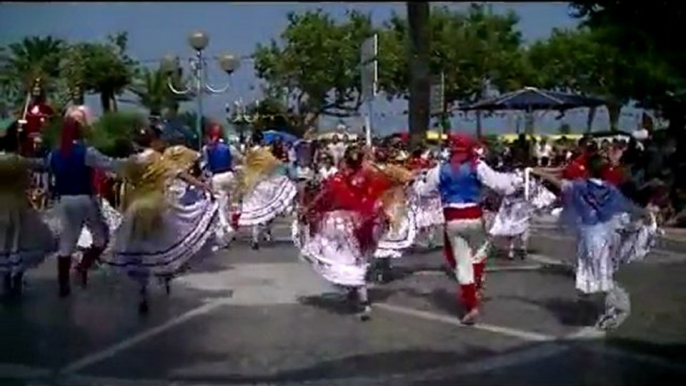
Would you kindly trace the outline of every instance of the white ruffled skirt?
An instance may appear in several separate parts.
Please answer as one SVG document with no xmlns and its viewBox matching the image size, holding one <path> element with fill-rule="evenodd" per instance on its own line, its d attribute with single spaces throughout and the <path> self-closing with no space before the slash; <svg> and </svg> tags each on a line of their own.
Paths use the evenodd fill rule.
<svg viewBox="0 0 686 386">
<path fill-rule="evenodd" d="M 654 220 L 647 224 L 642 221 L 631 221 L 627 213 L 616 215 L 611 221 L 591 226 L 581 226 L 578 230 L 576 288 L 584 293 L 608 292 L 614 288 L 614 274 L 622 264 L 642 260 L 652 249 L 660 232 Z"/>
<path fill-rule="evenodd" d="M 0 273 L 5 273 L 17 274 L 38 266 L 50 255 L 56 251 L 58 246 L 57 239 L 48 224 L 46 224 L 38 211 L 30 207 L 14 208 L 0 208 Z"/>
<path fill-rule="evenodd" d="M 293 239 L 295 244 L 301 251 L 301 256 L 310 263 L 316 272 L 329 282 L 335 285 L 346 287 L 358 287 L 366 285 L 365 279 L 370 262 L 369 257 L 363 253 L 357 239 L 354 234 L 355 224 L 359 224 L 360 218 L 356 213 L 348 211 L 334 211 L 325 214 L 317 232 L 312 235 L 296 221 L 293 224 Z M 373 236 L 377 241 L 384 229 L 383 224 L 378 224 L 373 231 Z"/>
<path fill-rule="evenodd" d="M 397 226 L 389 228 L 379 241 L 378 246 L 374 254 L 374 258 L 397 258 L 403 256 L 403 251 L 412 246 L 417 235 L 417 229 L 415 213 L 411 210 L 407 210 L 405 215 Z"/>
<path fill-rule="evenodd" d="M 153 236 L 143 238 L 133 233 L 133 222 L 129 215 L 124 214 L 120 226 L 115 230 L 111 253 L 104 260 L 108 264 L 127 273 L 131 277 L 143 280 L 147 280 L 150 276 L 169 278 L 177 275 L 185 269 L 195 260 L 211 253 L 210 249 L 215 241 L 216 228 L 218 221 L 218 204 L 208 199 L 202 199 L 188 205 L 182 205 L 171 201 L 163 216 L 162 226 Z"/>
<path fill-rule="evenodd" d="M 504 237 L 521 235 L 529 230 L 531 216 L 533 212 L 533 208 L 531 204 L 522 198 L 505 197 L 502 202 L 500 207 L 493 219 L 492 224 L 489 229 L 489 235 L 494 236 L 504 236 Z"/>
<path fill-rule="evenodd" d="M 265 224 L 290 208 L 297 193 L 296 185 L 286 176 L 276 175 L 268 178 L 257 183 L 252 190 L 245 195 L 241 207 L 240 215 L 238 221 L 238 226 L 250 226 L 254 225 Z"/>
<path fill-rule="evenodd" d="M 410 209 L 414 212 L 416 227 L 419 231 L 425 229 L 443 225 L 445 221 L 444 220 L 443 208 L 440 196 L 437 191 L 436 193 L 429 196 L 424 196 L 414 193 L 410 199 Z"/>
</svg>

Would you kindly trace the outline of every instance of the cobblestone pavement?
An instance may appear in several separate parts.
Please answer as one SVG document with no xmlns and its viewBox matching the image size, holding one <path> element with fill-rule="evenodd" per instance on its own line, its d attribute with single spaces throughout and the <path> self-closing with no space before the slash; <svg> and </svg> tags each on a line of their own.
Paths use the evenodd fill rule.
<svg viewBox="0 0 686 386">
<path fill-rule="evenodd" d="M 686 266 L 678 251 L 666 250 L 645 262 L 622 269 L 618 278 L 632 295 L 632 314 L 620 328 L 606 335 L 586 326 L 589 321 L 582 318 L 583 305 L 576 297 L 570 272 L 561 264 L 574 262 L 570 242 L 542 229 L 533 236 L 530 259 L 513 261 L 494 258 L 489 261 L 486 296 L 481 323 L 472 328 L 459 325 L 454 283 L 441 272 L 442 259 L 438 250 L 419 248 L 394 264 L 395 281 L 374 287 L 371 294 L 374 305 L 372 321 L 358 322 L 337 291 L 319 279 L 307 264 L 300 261 L 288 238 L 287 220 L 276 225 L 276 240 L 257 251 L 250 250 L 244 236 L 228 249 L 206 258 L 189 274 L 174 281 L 171 296 L 158 289 L 151 300 L 151 314 L 142 318 L 136 311 L 136 289 L 129 280 L 103 268 L 95 272 L 89 289 L 76 289 L 70 299 L 57 299 L 54 260 L 32 272 L 27 279 L 25 296 L 21 303 L 3 303 L 0 309 L 0 385 L 248 385 L 372 385 L 533 384 L 634 385 L 686 378 L 684 289 Z"/>
</svg>

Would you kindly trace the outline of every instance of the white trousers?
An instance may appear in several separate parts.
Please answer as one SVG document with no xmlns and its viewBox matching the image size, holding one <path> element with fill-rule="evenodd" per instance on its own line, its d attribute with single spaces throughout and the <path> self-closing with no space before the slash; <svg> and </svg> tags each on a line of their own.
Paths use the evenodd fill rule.
<svg viewBox="0 0 686 386">
<path fill-rule="evenodd" d="M 109 236 L 109 230 L 103 214 L 98 200 L 95 196 L 85 195 L 77 195 L 73 196 L 61 196 L 56 206 L 56 211 L 59 217 L 62 228 L 59 238 L 59 256 L 70 256 L 76 252 L 78 239 L 84 226 L 89 230 L 92 236 L 92 242 L 94 247 L 104 248 L 107 244 Z"/>
<path fill-rule="evenodd" d="M 230 194 L 234 186 L 234 173 L 230 171 L 221 173 L 217 173 L 212 176 L 211 181 L 212 188 L 217 195 L 217 201 L 219 205 L 219 222 L 222 229 L 230 229 L 230 217 L 231 198 Z"/>
<path fill-rule="evenodd" d="M 461 285 L 474 284 L 474 271 L 473 264 L 483 262 L 487 255 L 487 238 L 482 219 L 457 219 L 448 221 L 447 220 L 445 228 L 447 239 L 456 262 L 455 268 L 458 281 Z"/>
</svg>

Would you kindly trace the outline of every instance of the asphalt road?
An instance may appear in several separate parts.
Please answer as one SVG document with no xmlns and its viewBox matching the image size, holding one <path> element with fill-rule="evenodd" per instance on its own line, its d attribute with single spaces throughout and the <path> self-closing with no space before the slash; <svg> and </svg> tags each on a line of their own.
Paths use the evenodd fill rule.
<svg viewBox="0 0 686 386">
<path fill-rule="evenodd" d="M 605 334 L 588 327 L 580 312 L 586 305 L 575 296 L 572 277 L 562 263 L 573 263 L 573 244 L 549 230 L 539 230 L 532 239 L 532 255 L 525 261 L 490 260 L 482 319 L 474 328 L 459 325 L 454 283 L 442 273 L 440 251 L 419 248 L 395 263 L 396 281 L 374 287 L 371 293 L 374 309 L 371 322 L 359 322 L 344 303 L 342 296 L 321 279 L 299 257 L 288 239 L 288 228 L 279 225 L 276 232 L 277 240 L 257 251 L 250 250 L 245 240 L 239 240 L 229 249 L 207 257 L 191 273 L 174 281 L 169 297 L 160 288 L 153 292 L 150 314 L 142 318 L 136 311 L 136 289 L 129 280 L 103 268 L 95 273 L 87 290 L 76 288 L 70 299 L 57 299 L 54 261 L 30 273 L 22 303 L 3 303 L 0 313 L 0 386 L 8 385 L 245 385 L 401 385 L 506 384 L 638 385 L 686 379 L 686 311 L 685 304 L 686 262 L 679 251 L 659 251 L 651 260 L 621 269 L 619 279 L 632 295 L 632 315 L 615 331 Z"/>
</svg>

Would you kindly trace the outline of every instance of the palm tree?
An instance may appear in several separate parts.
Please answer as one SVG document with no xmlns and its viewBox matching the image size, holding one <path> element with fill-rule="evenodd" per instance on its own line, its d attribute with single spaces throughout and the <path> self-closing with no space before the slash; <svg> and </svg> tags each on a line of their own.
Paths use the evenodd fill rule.
<svg viewBox="0 0 686 386">
<path fill-rule="evenodd" d="M 173 93 L 168 86 L 168 75 L 161 69 L 159 68 L 154 70 L 144 69 L 128 89 L 139 98 L 136 103 L 148 109 L 151 116 L 161 116 L 166 108 L 171 115 L 177 115 L 179 108 L 181 102 L 190 101 L 191 95 L 178 95 Z M 180 74 L 175 74 L 172 79 L 173 83 L 178 84 L 180 79 Z"/>
<path fill-rule="evenodd" d="M 425 135 L 429 125 L 430 89 L 431 85 L 430 72 L 430 43 L 429 28 L 430 4 L 426 2 L 406 2 L 406 7 L 409 29 L 408 59 L 410 79 L 409 114 L 409 131 L 413 142 L 417 141 Z"/>
<path fill-rule="evenodd" d="M 60 76 L 59 69 L 60 57 L 65 47 L 64 41 L 50 36 L 45 37 L 35 36 L 25 38 L 20 42 L 8 45 L 8 52 L 3 62 L 5 62 L 4 68 L 8 75 L 20 79 L 25 90 L 30 90 L 34 83 L 35 79 L 40 78 L 43 80 L 43 86 L 48 90 L 51 85 L 50 81 Z"/>
<path fill-rule="evenodd" d="M 99 94 L 102 108 L 104 112 L 117 111 L 116 96 L 122 94 L 130 85 L 135 75 L 136 62 L 126 54 L 127 44 L 127 33 L 120 33 L 109 37 L 107 43 L 84 43 L 80 44 L 85 63 L 84 74 L 84 87 L 86 91 Z"/>
</svg>

